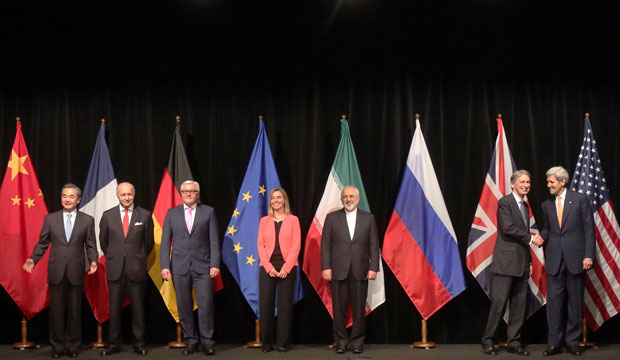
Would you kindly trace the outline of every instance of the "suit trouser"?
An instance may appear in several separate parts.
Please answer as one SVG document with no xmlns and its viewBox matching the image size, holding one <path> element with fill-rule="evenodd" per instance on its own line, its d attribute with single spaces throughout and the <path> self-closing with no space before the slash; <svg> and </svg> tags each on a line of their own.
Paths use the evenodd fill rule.
<svg viewBox="0 0 620 360">
<path fill-rule="evenodd" d="M 330 284 L 330 289 L 332 294 L 333 316 L 333 336 L 337 346 L 344 348 L 349 344 L 354 348 L 363 346 L 365 335 L 365 309 L 368 286 L 368 280 L 355 280 L 350 270 L 346 280 L 332 280 Z M 350 301 L 353 319 L 353 323 L 350 336 L 347 336 L 347 331 L 346 327 L 347 319 L 347 305 Z"/>
<path fill-rule="evenodd" d="M 123 269 L 121 273 L 120 278 L 116 281 L 108 281 L 110 308 L 109 339 L 109 343 L 113 345 L 121 343 L 122 323 L 122 307 L 126 294 L 129 296 L 132 313 L 132 330 L 134 337 L 132 344 L 139 347 L 144 346 L 145 342 L 144 298 L 146 286 L 146 280 L 142 281 L 132 281 L 126 271 L 127 267 L 123 265 Z"/>
<path fill-rule="evenodd" d="M 264 346 L 268 346 L 273 344 L 276 339 L 278 347 L 285 347 L 290 344 L 292 323 L 293 302 L 295 283 L 297 272 L 297 267 L 295 266 L 285 279 L 270 277 L 265 271 L 263 267 L 260 268 L 259 285 L 260 318 L 261 336 L 261 341 Z M 277 289 L 277 307 L 278 311 L 277 320 L 277 335 L 274 340 L 274 310 L 276 303 L 276 287 Z"/>
<path fill-rule="evenodd" d="M 82 285 L 75 285 L 71 284 L 65 273 L 60 283 L 55 285 L 49 284 L 49 297 L 50 301 L 49 314 L 49 333 L 50 343 L 54 352 L 60 352 L 64 350 L 71 352 L 78 352 L 81 342 L 81 305 Z"/>
<path fill-rule="evenodd" d="M 199 341 L 204 345 L 213 345 L 214 319 L 213 282 L 208 272 L 200 274 L 191 269 L 185 274 L 173 274 L 173 282 L 176 294 L 179 317 L 183 332 L 183 339 L 185 343 L 191 345 L 195 344 Z M 199 333 L 196 329 L 193 308 L 192 284 L 195 290 L 198 304 L 198 325 Z"/>
<path fill-rule="evenodd" d="M 529 275 L 527 271 L 522 277 L 517 277 L 497 274 L 493 274 L 491 294 L 492 300 L 492 304 L 489 313 L 486 327 L 482 339 L 482 344 L 491 346 L 498 327 L 504 315 L 508 302 L 510 302 L 509 313 L 509 317 L 507 327 L 507 340 L 508 346 L 518 348 L 521 344 L 521 331 L 524 323 L 526 306 L 527 286 Z"/>
<path fill-rule="evenodd" d="M 547 274 L 547 306 L 548 336 L 548 345 L 553 346 L 560 346 L 564 337 L 567 346 L 577 346 L 581 335 L 582 327 L 582 309 L 584 296 L 585 282 L 585 272 L 575 275 L 570 273 L 566 267 L 563 259 L 561 259 L 558 273 L 554 275 Z M 566 318 L 566 324 L 564 328 L 564 320 L 565 304 L 567 305 Z"/>
</svg>

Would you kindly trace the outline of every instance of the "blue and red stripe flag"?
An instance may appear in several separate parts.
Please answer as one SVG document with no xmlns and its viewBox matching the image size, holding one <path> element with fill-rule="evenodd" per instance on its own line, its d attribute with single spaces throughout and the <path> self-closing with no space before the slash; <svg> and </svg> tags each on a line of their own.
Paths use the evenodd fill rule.
<svg viewBox="0 0 620 360">
<path fill-rule="evenodd" d="M 620 227 L 616 218 L 596 144 L 589 117 L 584 119 L 584 137 L 576 165 L 570 189 L 586 195 L 590 202 L 596 227 L 596 259 L 593 270 L 587 272 L 583 314 L 589 325 L 595 331 L 606 321 L 617 314 L 620 310 Z"/>
<path fill-rule="evenodd" d="M 467 267 L 489 297 L 491 296 L 492 273 L 490 269 L 493 259 L 493 252 L 497 236 L 497 214 L 498 202 L 500 198 L 511 193 L 510 177 L 517 168 L 511 154 L 505 134 L 501 118 L 497 118 L 498 134 L 489 170 L 486 176 L 480 199 L 478 204 L 469 235 L 466 259 Z M 531 243 L 530 247 L 532 262 L 532 273 L 528 282 L 527 308 L 526 313 L 528 318 L 546 303 L 546 279 L 543 249 Z M 530 232 L 534 234 L 539 233 L 530 206 Z"/>
<path fill-rule="evenodd" d="M 103 212 L 119 204 L 116 194 L 117 181 L 114 172 L 105 137 L 105 122 L 102 121 L 93 153 L 79 210 L 90 215 L 95 219 L 95 229 L 99 259 L 97 273 L 85 276 L 84 291 L 96 319 L 100 324 L 109 319 L 110 315 L 108 288 L 106 277 L 106 259 L 101 249 L 99 238 L 99 225 Z"/>
<path fill-rule="evenodd" d="M 385 234 L 383 248 L 383 257 L 423 318 L 427 319 L 448 302 L 465 290 L 466 286 L 456 237 L 420 126 L 419 120 L 416 120 L 416 127 L 401 184 L 392 215 Z"/>
</svg>

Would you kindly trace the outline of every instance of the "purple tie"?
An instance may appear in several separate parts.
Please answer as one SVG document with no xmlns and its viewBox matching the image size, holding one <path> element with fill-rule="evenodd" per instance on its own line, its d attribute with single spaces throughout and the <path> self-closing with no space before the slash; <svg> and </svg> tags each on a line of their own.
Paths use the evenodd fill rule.
<svg viewBox="0 0 620 360">
<path fill-rule="evenodd" d="M 191 235 L 192 223 L 192 208 L 188 206 L 187 211 L 185 217 L 186 226 L 189 234 L 190 233 Z"/>
</svg>

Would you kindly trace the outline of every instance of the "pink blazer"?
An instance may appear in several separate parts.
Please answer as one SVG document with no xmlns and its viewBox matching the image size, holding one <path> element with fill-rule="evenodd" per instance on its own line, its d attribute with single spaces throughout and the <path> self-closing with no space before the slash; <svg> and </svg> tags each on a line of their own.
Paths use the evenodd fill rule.
<svg viewBox="0 0 620 360">
<path fill-rule="evenodd" d="M 297 217 L 290 214 L 286 214 L 283 220 L 279 235 L 279 242 L 281 251 L 285 262 L 282 269 L 288 273 L 292 271 L 293 266 L 298 265 L 297 261 L 301 245 L 301 237 L 299 221 Z M 275 248 L 275 228 L 274 224 L 275 218 L 271 215 L 261 218 L 259 226 L 257 244 L 260 263 L 264 268 L 267 273 L 275 268 L 269 261 Z"/>
</svg>

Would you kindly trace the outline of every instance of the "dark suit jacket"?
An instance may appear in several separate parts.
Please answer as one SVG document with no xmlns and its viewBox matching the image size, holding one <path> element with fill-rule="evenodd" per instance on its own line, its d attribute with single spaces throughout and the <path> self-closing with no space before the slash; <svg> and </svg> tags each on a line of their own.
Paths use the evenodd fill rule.
<svg viewBox="0 0 620 360">
<path fill-rule="evenodd" d="M 200 274 L 209 274 L 211 267 L 220 268 L 220 249 L 217 220 L 213 208 L 203 204 L 197 204 L 191 235 L 187 232 L 183 203 L 182 205 L 169 209 L 165 218 L 162 233 L 160 252 L 160 259 L 161 269 L 170 269 L 173 274 L 186 274 L 191 269 Z M 170 259 L 171 241 L 173 241 L 172 254 Z"/>
<path fill-rule="evenodd" d="M 354 234 L 354 238 L 351 240 L 346 218 L 345 210 L 341 209 L 328 214 L 324 224 L 321 243 L 321 270 L 332 269 L 332 280 L 345 280 L 351 267 L 354 280 L 366 280 L 368 270 L 379 271 L 379 240 L 374 215 L 358 209 Z"/>
<path fill-rule="evenodd" d="M 522 277 L 527 270 L 529 273 L 529 265 L 531 262 L 531 257 L 529 243 L 531 239 L 531 235 L 528 227 L 524 222 L 517 201 L 512 193 L 501 198 L 498 203 L 497 217 L 498 231 L 493 256 L 493 262 L 491 266 L 491 271 L 496 274 L 518 277 Z"/>
<path fill-rule="evenodd" d="M 40 238 L 30 257 L 36 264 L 43 256 L 51 244 L 48 266 L 48 276 L 47 280 L 50 285 L 56 285 L 60 283 L 66 271 L 69 282 L 73 285 L 84 285 L 85 267 L 86 262 L 84 248 L 86 252 L 89 264 L 98 260 L 98 253 L 96 245 L 94 226 L 94 220 L 90 215 L 77 211 L 69 243 L 66 239 L 62 210 L 46 215 L 40 234 Z"/>
<path fill-rule="evenodd" d="M 142 208 L 134 206 L 128 229 L 127 238 L 124 237 L 120 208 L 118 205 L 103 213 L 99 226 L 100 228 L 99 238 L 101 247 L 106 257 L 106 272 L 107 280 L 112 281 L 116 281 L 120 278 L 124 265 L 131 281 L 145 281 L 147 278 L 147 258 L 154 246 L 153 223 L 151 212 Z"/>
<path fill-rule="evenodd" d="M 290 214 L 286 214 L 283 220 L 279 234 L 278 242 L 280 247 L 281 252 L 285 262 L 281 269 L 289 273 L 292 271 L 293 267 L 298 265 L 297 260 L 300 251 L 301 243 L 301 237 L 299 221 L 295 215 Z M 275 249 L 275 228 L 274 223 L 275 219 L 271 214 L 260 219 L 257 241 L 257 248 L 261 265 L 268 274 L 274 267 L 270 261 L 272 255 Z"/>
<path fill-rule="evenodd" d="M 583 272 L 583 261 L 585 257 L 595 260 L 595 233 L 592 209 L 586 196 L 567 189 L 566 197 L 564 203 L 562 223 L 562 228 L 558 225 L 555 200 L 546 200 L 542 205 L 544 220 L 544 225 L 541 235 L 547 244 L 546 253 L 546 274 L 556 275 L 559 270 L 561 257 L 563 259 L 570 274 L 579 274 Z"/>
</svg>

